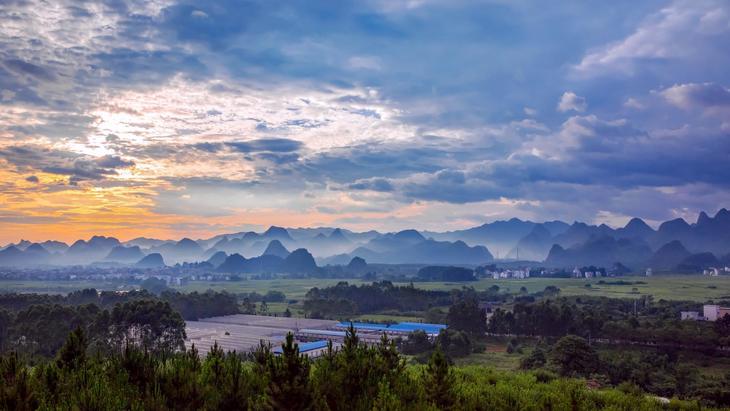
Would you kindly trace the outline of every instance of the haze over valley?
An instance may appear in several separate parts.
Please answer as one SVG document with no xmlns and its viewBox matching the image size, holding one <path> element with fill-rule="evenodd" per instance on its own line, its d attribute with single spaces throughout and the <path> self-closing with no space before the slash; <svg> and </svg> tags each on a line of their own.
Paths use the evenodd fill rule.
<svg viewBox="0 0 730 411">
<path fill-rule="evenodd" d="M 0 266 L 35 268 L 59 266 L 88 265 L 101 267 L 130 266 L 138 268 L 155 268 L 184 263 L 197 263 L 199 268 L 228 273 L 257 273 L 266 272 L 315 273 L 318 265 L 347 265 L 356 257 L 375 264 L 438 264 L 472 266 L 486 265 L 495 261 L 537 263 L 554 268 L 593 265 L 609 268 L 622 265 L 625 274 L 651 268 L 661 271 L 701 272 L 705 268 L 730 266 L 730 212 L 721 208 L 713 217 L 702 211 L 696 222 L 689 223 L 681 218 L 664 222 L 654 229 L 638 218 L 631 219 L 624 227 L 612 228 L 606 225 L 591 225 L 579 222 L 570 224 L 560 221 L 538 223 L 516 219 L 490 223 L 464 230 L 444 232 L 420 232 L 412 229 L 391 233 L 381 233 L 376 231 L 356 232 L 338 228 L 285 228 L 273 226 L 260 233 L 251 231 L 218 235 L 207 239 L 184 238 L 176 241 L 148 238 L 137 238 L 123 242 L 113 237 L 95 236 L 87 240 L 79 240 L 70 245 L 52 239 L 37 244 L 24 240 L 0 248 Z"/>
</svg>

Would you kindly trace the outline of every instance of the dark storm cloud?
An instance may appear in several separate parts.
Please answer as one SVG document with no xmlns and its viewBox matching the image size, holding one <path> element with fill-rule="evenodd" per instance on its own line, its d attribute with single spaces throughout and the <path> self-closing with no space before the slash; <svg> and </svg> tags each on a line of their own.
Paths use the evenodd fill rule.
<svg viewBox="0 0 730 411">
<path fill-rule="evenodd" d="M 3 62 L 4 66 L 16 74 L 24 75 L 28 75 L 44 81 L 53 81 L 56 77 L 52 71 L 32 63 L 17 59 L 10 59 Z"/>
<path fill-rule="evenodd" d="M 302 148 L 302 143 L 298 141 L 284 138 L 269 138 L 265 139 L 259 139 L 247 141 L 233 142 L 224 143 L 229 147 L 235 151 L 244 153 L 265 152 L 270 152 L 285 153 L 297 151 Z"/>
<path fill-rule="evenodd" d="M 14 166 L 20 171 L 39 171 L 47 173 L 68 176 L 71 184 L 87 180 L 103 180 L 111 176 L 118 174 L 118 170 L 132 167 L 136 164 L 132 161 L 125 160 L 117 156 L 111 156 L 93 157 L 67 151 L 55 150 L 37 146 L 11 146 L 0 149 L 0 157 L 8 163 Z"/>
</svg>

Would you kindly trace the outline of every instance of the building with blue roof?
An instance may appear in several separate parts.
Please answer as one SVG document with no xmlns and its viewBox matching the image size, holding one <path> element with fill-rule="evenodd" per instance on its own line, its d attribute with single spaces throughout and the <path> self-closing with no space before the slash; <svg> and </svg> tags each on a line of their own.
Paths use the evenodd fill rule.
<svg viewBox="0 0 730 411">
<path fill-rule="evenodd" d="M 415 323 L 416 322 L 403 322 L 395 324 L 385 324 L 356 322 L 340 322 L 336 327 L 343 328 L 348 328 L 351 324 L 357 331 L 368 332 L 372 332 L 392 334 L 408 334 L 414 331 L 422 331 L 433 338 L 438 335 L 440 331 L 447 328 L 447 326 L 443 324 Z"/>
</svg>

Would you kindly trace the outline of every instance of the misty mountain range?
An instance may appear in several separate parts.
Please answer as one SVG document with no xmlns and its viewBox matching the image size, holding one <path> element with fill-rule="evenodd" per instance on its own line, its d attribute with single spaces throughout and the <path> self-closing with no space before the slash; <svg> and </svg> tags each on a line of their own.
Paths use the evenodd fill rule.
<svg viewBox="0 0 730 411">
<path fill-rule="evenodd" d="M 349 265 L 355 260 L 360 266 L 362 258 L 368 263 L 391 264 L 435 264 L 480 265 L 503 259 L 541 262 L 547 267 L 568 267 L 584 265 L 611 266 L 619 263 L 634 270 L 651 267 L 657 270 L 696 270 L 709 267 L 730 264 L 730 212 L 723 208 L 712 217 L 703 212 L 693 224 L 681 219 L 665 221 L 655 230 L 639 218 L 633 218 L 624 227 L 612 228 L 606 225 L 591 225 L 579 222 L 571 224 L 559 221 L 537 223 L 514 218 L 506 221 L 498 221 L 463 230 L 444 232 L 405 230 L 393 233 L 355 232 L 339 228 L 285 228 L 273 226 L 263 232 L 239 232 L 195 240 L 186 237 L 178 241 L 143 238 L 122 242 L 113 237 L 95 236 L 88 240 L 79 240 L 70 245 L 57 241 L 34 243 L 25 240 L 0 248 L 0 266 L 10 267 L 64 266 L 73 265 L 130 266 L 142 268 L 154 268 L 181 263 L 191 263 L 207 269 L 233 273 L 256 272 L 287 272 L 306 273 L 315 271 L 318 265 Z"/>
</svg>

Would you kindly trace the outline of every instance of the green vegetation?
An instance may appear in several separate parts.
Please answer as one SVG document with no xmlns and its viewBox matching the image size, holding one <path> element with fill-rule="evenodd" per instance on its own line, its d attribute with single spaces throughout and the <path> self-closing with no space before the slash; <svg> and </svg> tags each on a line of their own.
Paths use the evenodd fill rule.
<svg viewBox="0 0 730 411">
<path fill-rule="evenodd" d="M 152 354 L 133 345 L 105 354 L 89 356 L 86 338 L 83 331 L 75 330 L 55 358 L 30 367 L 15 352 L 0 356 L 0 409 L 83 409 L 106 410 L 136 409 L 177 410 L 217 409 L 236 410 L 432 410 L 465 409 L 479 410 L 560 409 L 592 410 L 605 409 L 666 410 L 693 410 L 699 407 L 698 403 L 674 400 L 665 404 L 636 390 L 590 389 L 583 380 L 558 377 L 545 371 L 502 373 L 480 366 L 452 367 L 440 350 L 436 350 L 426 366 L 407 366 L 392 342 L 385 338 L 376 346 L 363 346 L 353 330 L 349 330 L 343 346 L 338 350 L 328 349 L 322 357 L 313 361 L 299 354 L 297 344 L 288 336 L 279 355 L 274 355 L 270 347 L 263 344 L 250 356 L 223 352 L 215 345 L 202 361 L 196 350 Z"/>
<path fill-rule="evenodd" d="M 21 294 L 0 294 L 0 350 L 12 350 L 34 360 L 53 356 L 62 345 L 69 332 L 78 329 L 83 330 L 93 352 L 107 352 L 117 350 L 131 342 L 153 352 L 171 352 L 182 348 L 185 336 L 185 319 L 196 319 L 201 316 L 224 315 L 240 312 L 235 298 L 229 294 L 212 292 L 183 294 L 175 292 L 164 292 L 159 297 L 145 291 L 124 293 L 108 292 L 98 292 L 92 288 L 65 295 Z"/>
<path fill-rule="evenodd" d="M 506 291 L 517 293 L 522 286 L 530 293 L 544 290 L 546 286 L 553 285 L 559 287 L 563 296 L 578 295 L 586 295 L 619 298 L 635 298 L 645 295 L 651 295 L 657 300 L 688 300 L 701 302 L 730 296 L 730 277 L 710 277 L 695 275 L 659 275 L 651 277 L 622 277 L 618 279 L 532 278 L 521 280 L 506 280 L 481 279 L 466 284 L 478 290 L 483 290 L 495 285 Z M 313 287 L 324 288 L 336 285 L 342 279 L 303 278 L 295 279 L 252 280 L 230 282 L 193 282 L 175 289 L 182 292 L 203 292 L 209 289 L 237 294 L 254 292 L 265 294 L 269 291 L 281 291 L 291 300 L 303 300 L 307 292 Z M 101 282 L 83 281 L 30 281 L 0 280 L 0 289 L 7 292 L 66 293 L 85 288 L 95 288 L 101 290 L 116 290 L 120 288 L 130 289 L 133 285 L 110 281 Z M 414 287 L 426 290 L 448 291 L 464 286 L 463 282 L 434 282 L 417 282 Z M 346 279 L 350 285 L 370 284 L 373 280 Z M 632 288 L 637 288 L 638 294 L 631 293 Z M 397 286 L 409 284 L 393 282 Z M 586 283 L 591 284 L 590 290 L 585 287 Z"/>
</svg>

